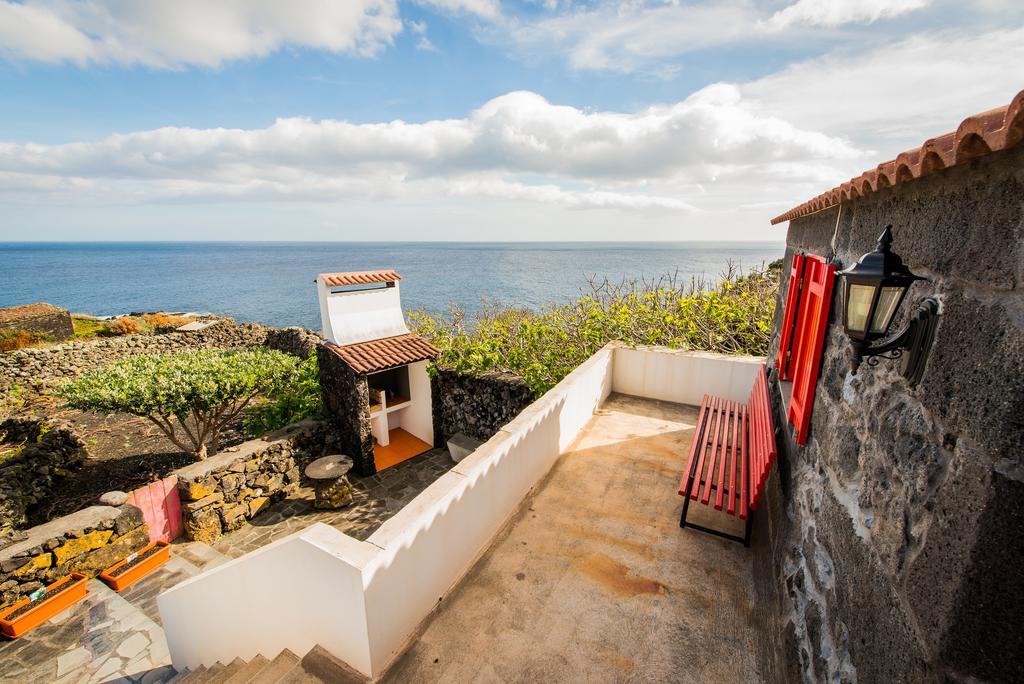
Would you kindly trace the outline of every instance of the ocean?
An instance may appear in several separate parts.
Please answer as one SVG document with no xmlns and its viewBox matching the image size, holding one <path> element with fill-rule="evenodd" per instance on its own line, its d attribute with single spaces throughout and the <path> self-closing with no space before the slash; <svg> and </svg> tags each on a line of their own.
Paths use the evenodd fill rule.
<svg viewBox="0 0 1024 684">
<path fill-rule="evenodd" d="M 268 243 L 168 242 L 164 243 L 0 243 L 1 307 L 44 301 L 81 313 L 108 315 L 154 310 L 208 312 L 280 327 L 294 325 L 320 330 L 314 279 L 319 272 L 395 268 L 403 277 L 401 284 L 404 308 L 441 312 L 452 302 L 473 313 L 486 301 L 533 308 L 570 301 L 586 286 L 589 275 L 616 280 L 676 273 L 681 277 L 702 276 L 717 280 L 730 262 L 745 271 L 781 257 L 785 248 L 782 242 L 564 243 Z"/>
</svg>

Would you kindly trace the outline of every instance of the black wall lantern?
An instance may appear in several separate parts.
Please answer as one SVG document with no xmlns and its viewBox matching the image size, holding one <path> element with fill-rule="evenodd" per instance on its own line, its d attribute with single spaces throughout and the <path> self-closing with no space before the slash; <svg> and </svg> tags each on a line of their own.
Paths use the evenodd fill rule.
<svg viewBox="0 0 1024 684">
<path fill-rule="evenodd" d="M 919 382 L 933 341 L 938 314 L 938 301 L 933 298 L 923 299 L 917 311 L 904 328 L 888 339 L 884 339 L 907 292 L 915 281 L 926 279 L 911 272 L 903 263 L 901 258 L 889 250 L 892 243 L 892 225 L 885 227 L 874 251 L 863 255 L 853 267 L 839 273 L 844 279 L 844 328 L 853 345 L 854 356 L 851 362 L 851 372 L 855 375 L 865 356 L 870 367 L 878 365 L 880 357 L 894 359 L 902 358 L 901 374 L 914 386 Z"/>
</svg>

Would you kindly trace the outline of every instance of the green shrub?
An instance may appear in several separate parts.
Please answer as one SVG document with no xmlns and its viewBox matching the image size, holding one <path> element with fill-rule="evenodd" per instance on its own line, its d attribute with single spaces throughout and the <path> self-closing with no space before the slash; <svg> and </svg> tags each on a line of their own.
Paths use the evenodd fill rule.
<svg viewBox="0 0 1024 684">
<path fill-rule="evenodd" d="M 653 281 L 592 282 L 576 301 L 562 306 L 548 307 L 538 312 L 514 308 L 487 306 L 468 323 L 463 312 L 452 306 L 447 315 L 435 316 L 422 311 L 411 313 L 413 328 L 437 346 L 441 353 L 436 365 L 459 372 L 510 371 L 521 375 L 538 397 L 609 341 L 738 354 L 764 355 L 767 350 L 779 279 L 777 270 L 757 270 L 742 276 L 732 266 L 715 286 L 695 278 L 683 284 L 670 274 Z"/>
<path fill-rule="evenodd" d="M 201 350 L 169 355 L 143 355 L 122 360 L 101 369 L 91 371 L 61 388 L 61 395 L 70 407 L 107 413 L 122 412 L 141 416 L 155 424 L 173 444 L 201 459 L 217 449 L 221 430 L 241 413 L 258 395 L 277 391 L 295 378 L 300 360 L 283 353 L 263 348 L 239 350 Z"/>
<path fill-rule="evenodd" d="M 301 362 L 295 375 L 291 381 L 274 389 L 266 394 L 267 402 L 249 407 L 246 411 L 244 425 L 246 433 L 252 436 L 259 436 L 279 429 L 308 417 L 319 415 L 322 411 L 323 405 L 316 352 L 312 352 L 307 359 Z"/>
</svg>

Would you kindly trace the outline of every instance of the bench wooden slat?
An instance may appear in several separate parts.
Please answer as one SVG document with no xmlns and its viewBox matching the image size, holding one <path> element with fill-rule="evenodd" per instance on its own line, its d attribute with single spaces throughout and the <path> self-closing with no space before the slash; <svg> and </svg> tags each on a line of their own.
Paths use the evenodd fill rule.
<svg viewBox="0 0 1024 684">
<path fill-rule="evenodd" d="M 749 422 L 748 407 L 744 406 L 742 412 L 742 419 L 744 428 L 741 433 L 741 446 L 742 456 L 740 462 L 741 467 L 740 486 L 739 517 L 745 521 L 748 516 L 748 491 L 749 469 L 749 446 L 748 442 Z"/>
<path fill-rule="evenodd" d="M 726 479 L 727 468 L 730 460 L 730 456 L 735 457 L 735 442 L 737 433 L 735 416 L 738 412 L 738 404 L 730 402 L 726 425 L 722 441 L 722 456 L 719 460 L 717 478 L 717 487 L 714 505 L 716 510 L 723 510 L 727 491 L 731 497 L 734 492 L 731 482 Z"/>
<path fill-rule="evenodd" d="M 716 396 L 712 405 L 712 414 L 709 418 L 708 425 L 708 438 L 704 440 L 700 447 L 700 452 L 697 458 L 697 467 L 693 474 L 693 485 L 690 489 L 690 499 L 696 501 L 700 496 L 700 482 L 703 478 L 703 473 L 705 473 L 705 464 L 708 459 L 708 448 L 715 443 L 716 437 L 715 432 L 721 412 L 722 398 Z"/>
<path fill-rule="evenodd" d="M 721 435 L 722 419 L 723 413 L 726 409 L 726 400 L 719 401 L 714 418 L 715 419 L 712 439 L 710 443 L 710 453 L 708 456 L 706 469 L 699 469 L 699 473 L 701 481 L 699 489 L 699 499 L 701 503 L 707 505 L 710 498 L 710 491 L 713 478 L 716 459 L 718 455 L 718 447 Z"/>
<path fill-rule="evenodd" d="M 709 395 L 705 394 L 700 407 L 689 454 L 686 464 L 679 486 L 679 494 L 685 497 L 687 487 L 691 478 L 699 447 L 703 443 L 705 427 L 705 420 L 707 416 L 709 400 Z"/>
</svg>

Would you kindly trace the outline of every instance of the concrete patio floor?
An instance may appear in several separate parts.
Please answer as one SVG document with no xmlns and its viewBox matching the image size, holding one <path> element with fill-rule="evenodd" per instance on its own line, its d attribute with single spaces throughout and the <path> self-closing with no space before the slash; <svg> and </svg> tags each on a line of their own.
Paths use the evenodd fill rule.
<svg viewBox="0 0 1024 684">
<path fill-rule="evenodd" d="M 613 394 L 586 427 L 571 451 L 562 457 L 489 549 L 428 621 L 409 648 L 385 676 L 385 681 L 474 681 L 503 682 L 572 681 L 757 682 L 771 679 L 756 655 L 764 650 L 766 625 L 760 624 L 754 609 L 753 560 L 749 548 L 677 526 L 682 503 L 676 488 L 691 439 L 697 411 L 692 407 Z M 737 519 L 698 506 L 690 508 L 693 521 L 737 532 L 743 528 Z"/>
</svg>

